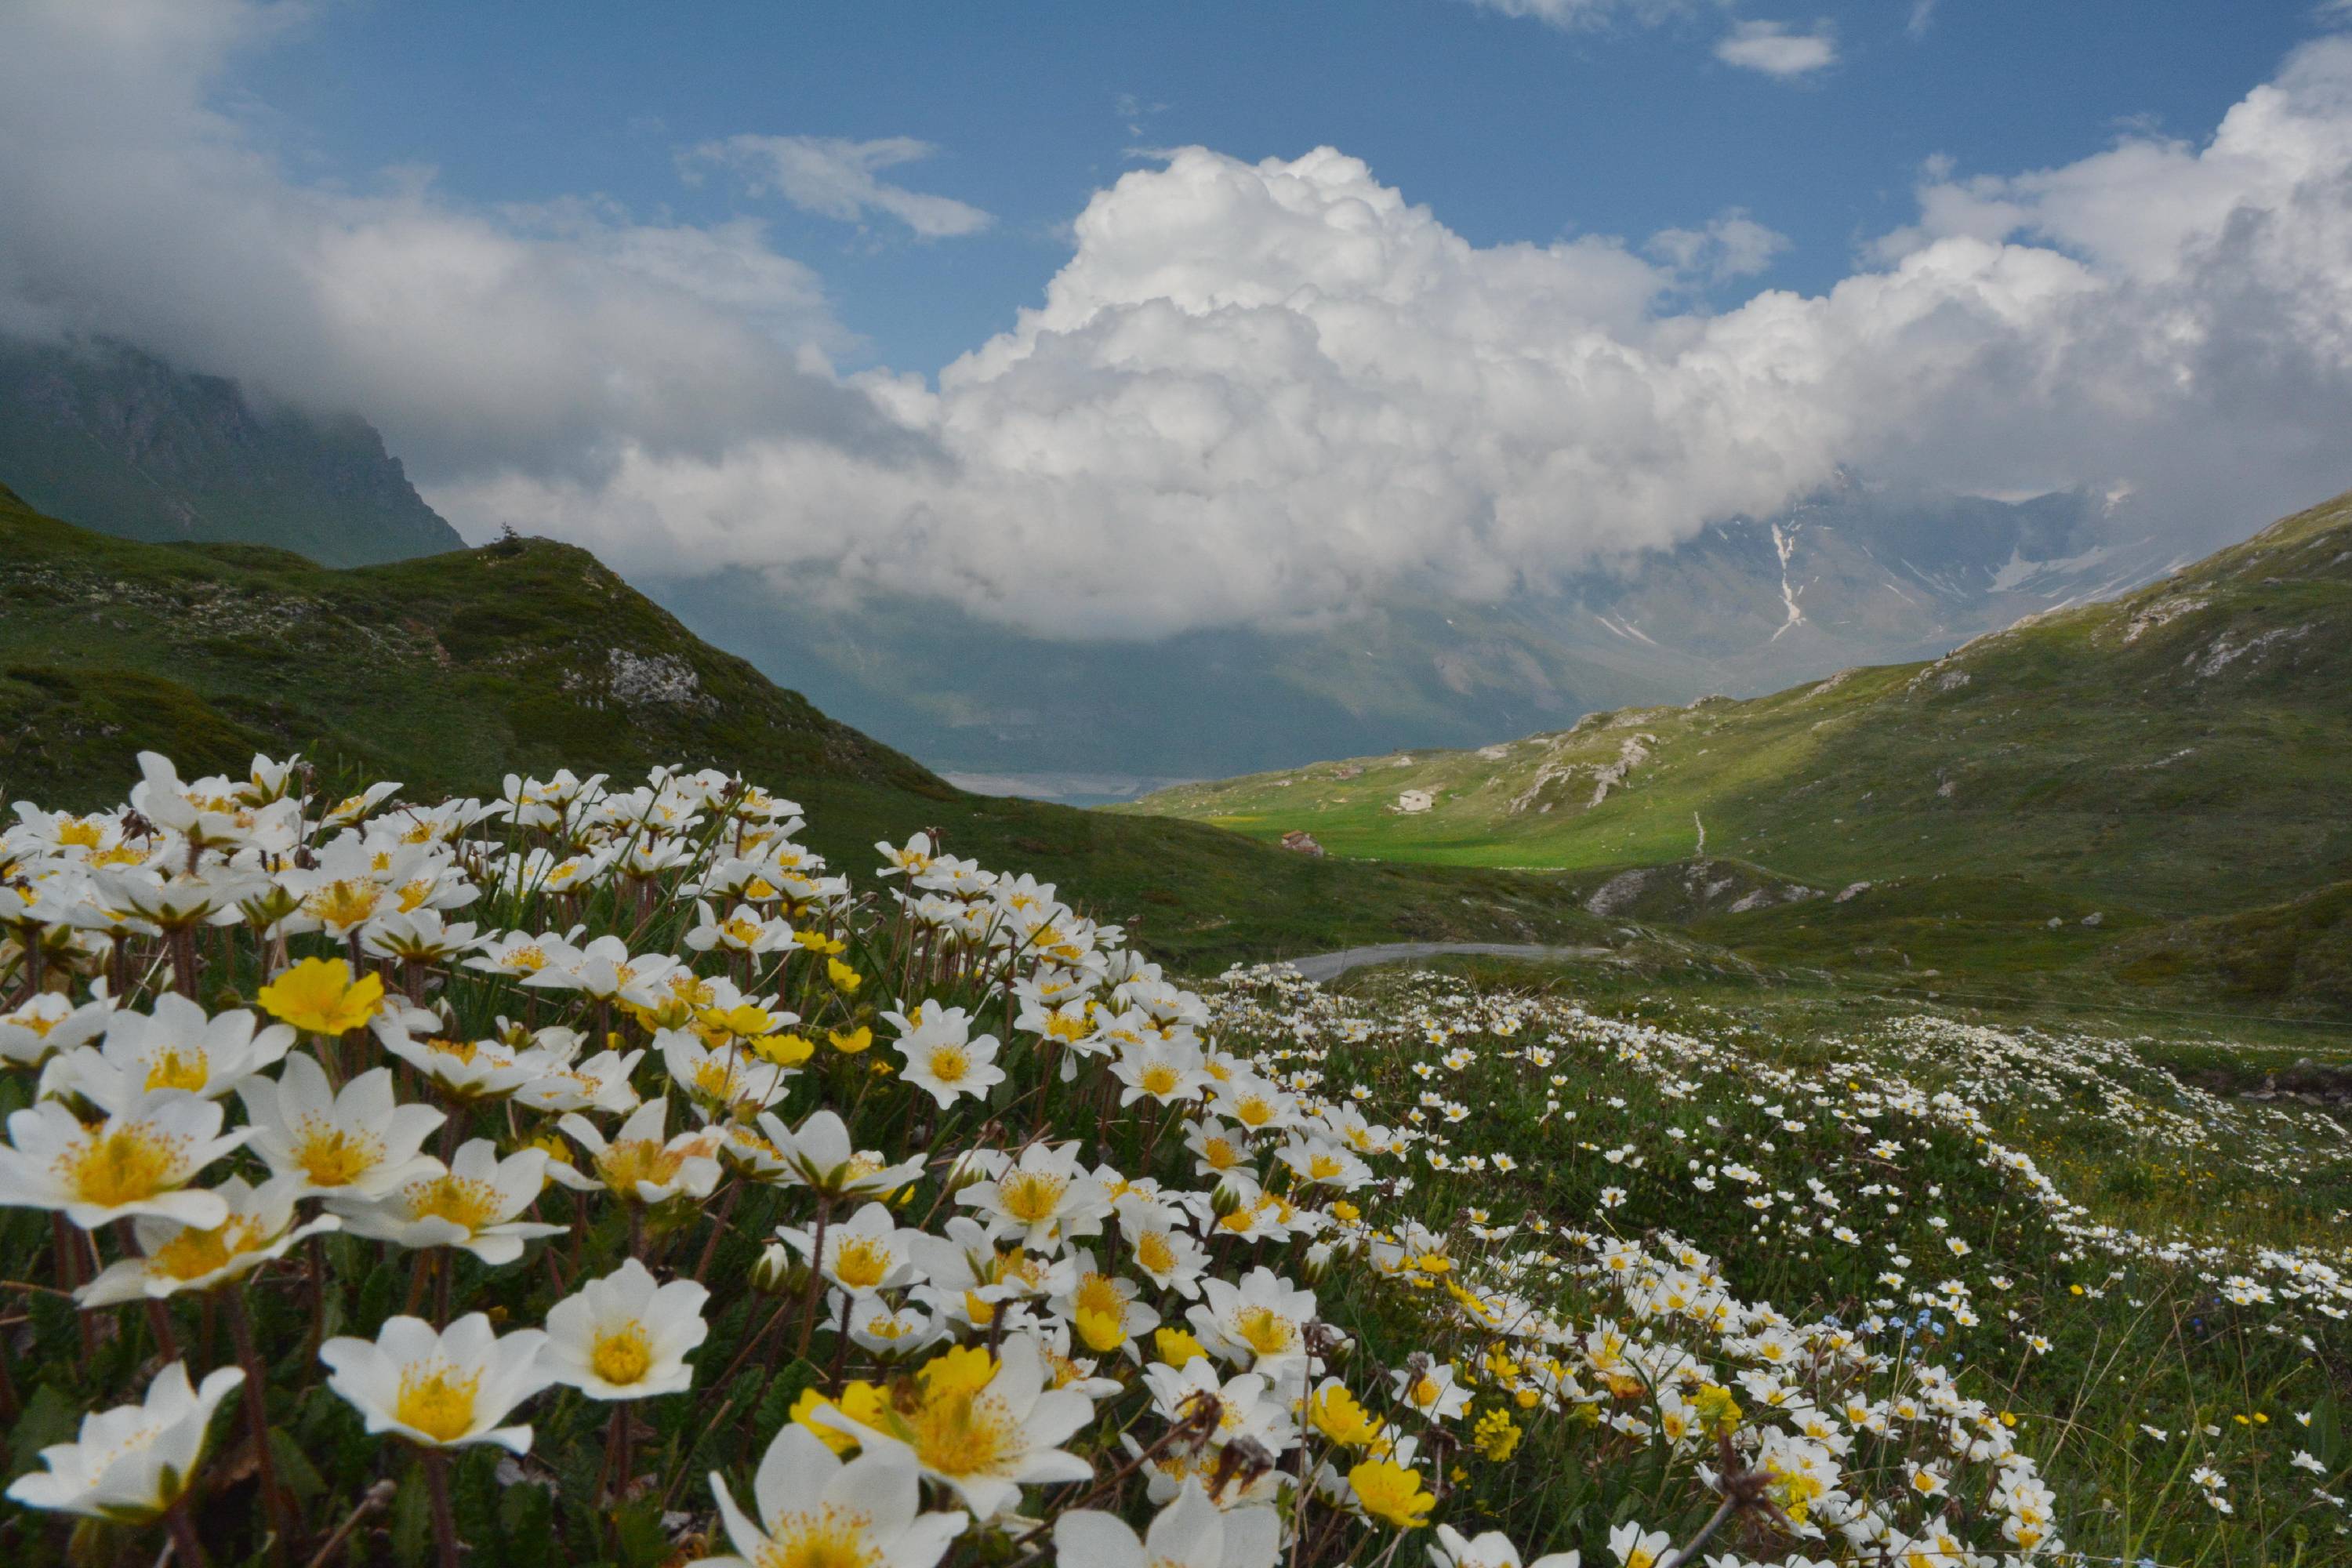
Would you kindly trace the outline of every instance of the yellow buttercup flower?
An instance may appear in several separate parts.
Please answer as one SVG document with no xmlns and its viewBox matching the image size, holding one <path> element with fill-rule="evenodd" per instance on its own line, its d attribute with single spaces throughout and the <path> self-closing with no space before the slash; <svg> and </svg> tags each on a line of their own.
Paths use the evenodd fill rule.
<svg viewBox="0 0 2352 1568">
<path fill-rule="evenodd" d="M 1387 1460 L 1372 1459 L 1357 1464 L 1348 1474 L 1356 1500 L 1367 1514 L 1402 1529 L 1415 1529 L 1426 1526 L 1428 1510 L 1435 1506 L 1436 1498 L 1422 1487 L 1416 1471 Z"/>
<path fill-rule="evenodd" d="M 835 1048 L 845 1054 L 855 1055 L 866 1050 L 873 1043 L 874 1036 L 870 1027 L 860 1026 L 845 1032 L 838 1029 L 828 1030 L 827 1039 Z"/>
<path fill-rule="evenodd" d="M 835 987 L 845 994 L 854 994 L 863 984 L 863 977 L 852 967 L 836 957 L 827 959 L 826 968 L 828 978 Z"/>
<path fill-rule="evenodd" d="M 814 1045 L 803 1037 L 790 1032 L 760 1036 L 750 1039 L 748 1045 L 752 1053 L 763 1060 L 785 1068 L 797 1067 L 814 1056 Z"/>
<path fill-rule="evenodd" d="M 1379 1417 L 1370 1415 L 1345 1386 L 1334 1382 L 1310 1397 L 1308 1407 L 1309 1419 L 1317 1429 L 1332 1441 L 1342 1446 L 1370 1447 L 1380 1440 L 1385 1425 Z"/>
<path fill-rule="evenodd" d="M 384 995 L 382 979 L 371 973 L 353 983 L 346 960 L 307 958 L 260 988 L 257 999 L 272 1016 L 303 1031 L 322 1035 L 339 1035 L 365 1026 L 380 1009 Z"/>
<path fill-rule="evenodd" d="M 1186 1331 L 1171 1327 L 1160 1327 L 1153 1334 L 1155 1358 L 1168 1365 L 1181 1368 L 1194 1360 L 1204 1357 L 1207 1352 L 1195 1337 Z"/>
</svg>

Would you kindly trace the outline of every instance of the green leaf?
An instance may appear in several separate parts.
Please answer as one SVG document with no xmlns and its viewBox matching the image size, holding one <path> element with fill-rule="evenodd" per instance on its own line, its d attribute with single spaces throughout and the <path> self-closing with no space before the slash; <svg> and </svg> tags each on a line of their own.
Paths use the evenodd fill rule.
<svg viewBox="0 0 2352 1568">
<path fill-rule="evenodd" d="M 279 1483 L 298 1499 L 306 1502 L 326 1489 L 325 1482 L 300 1445 L 284 1428 L 274 1426 L 268 1429 L 268 1439 Z"/>
<path fill-rule="evenodd" d="M 431 1543 L 431 1507 L 429 1490 L 419 1462 L 398 1486 L 391 1510 L 390 1531 L 394 1557 L 405 1568 L 414 1568 L 424 1562 Z"/>
<path fill-rule="evenodd" d="M 78 1430 L 80 1414 L 70 1397 L 52 1384 L 44 1383 L 36 1388 L 10 1432 L 8 1445 L 12 1462 L 8 1476 L 9 1480 L 39 1468 L 38 1451 L 43 1447 L 72 1441 Z"/>
</svg>

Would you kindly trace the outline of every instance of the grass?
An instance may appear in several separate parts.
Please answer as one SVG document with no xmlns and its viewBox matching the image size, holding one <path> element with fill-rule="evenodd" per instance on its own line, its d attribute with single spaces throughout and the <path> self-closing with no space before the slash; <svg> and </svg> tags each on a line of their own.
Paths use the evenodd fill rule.
<svg viewBox="0 0 2352 1568">
<path fill-rule="evenodd" d="M 1402 863 L 1563 869 L 1589 893 L 1625 871 L 1664 866 L 1749 877 L 1717 900 L 1672 917 L 1698 935 L 1764 962 L 1872 969 L 1959 968 L 1990 980 L 2062 973 L 2170 1003 L 2193 998 L 2324 1014 L 2346 1008 L 2344 898 L 2326 889 L 2352 879 L 2352 820 L 2336 806 L 2337 784 L 2352 761 L 2352 497 L 2285 520 L 2248 542 L 2118 601 L 2062 612 L 1981 639 L 1934 664 L 1860 669 L 1768 698 L 1593 715 L 1570 731 L 1476 750 L 1365 758 L 1165 791 L 1121 810 L 1202 820 L 1265 839 L 1305 828 L 1334 854 Z M 1756 879 L 1833 893 L 1871 883 L 1850 905 L 1728 909 Z M 1406 790 L 1433 798 L 1423 812 L 1397 809 Z"/>
<path fill-rule="evenodd" d="M 1286 1050 L 1381 1121 L 1422 1116 L 1446 1147 L 1414 1197 L 1425 1212 L 1459 1212 L 1491 1227 L 1586 1230 L 1649 1243 L 1677 1237 L 1714 1258 L 1733 1294 L 1856 1324 L 1882 1352 L 1957 1363 L 1961 1389 L 2000 1409 L 2055 1489 L 2067 1544 L 2099 1560 L 2204 1565 L 2340 1562 L 2348 1556 L 2341 1497 L 2352 1451 L 2344 1428 L 2352 1353 L 2342 1315 L 2256 1261 L 2265 1247 L 2345 1267 L 2352 1156 L 2340 1112 L 2299 1102 L 2232 1100 L 2189 1080 L 2218 1061 L 2243 1067 L 2274 1051 L 2352 1064 L 2352 1033 L 2273 1044 L 2147 1033 L 2145 1025 L 1904 1006 L 1836 989 L 1454 958 L 1422 974 L 1363 972 L 1329 999 L 1269 979 L 1253 982 L 1265 1036 L 1303 1033 L 1337 1042 L 1327 1050 Z M 1590 1447 L 1571 1441 L 1539 1461 L 1561 1472 L 1549 1487 L 1473 1464 L 1467 1487 L 1512 1539 L 1539 1539 L 1563 1515 L 1590 1541 L 1642 1503 L 1589 1479 Z M 1455 1258 L 1470 1279 L 1516 1247 L 1488 1243 Z M 1594 1311 L 1623 1310 L 1597 1291 Z"/>
</svg>

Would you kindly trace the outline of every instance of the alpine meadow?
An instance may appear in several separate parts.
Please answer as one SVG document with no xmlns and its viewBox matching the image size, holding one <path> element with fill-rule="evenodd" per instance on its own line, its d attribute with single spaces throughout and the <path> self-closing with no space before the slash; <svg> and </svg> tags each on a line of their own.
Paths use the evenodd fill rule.
<svg viewBox="0 0 2352 1568">
<path fill-rule="evenodd" d="M 2352 1568 L 2352 6 L 2300 0 L 1370 0 L 1346 7 L 560 6 L 295 0 L 21 0 L 0 25 L 0 1564 L 64 1568 Z"/>
</svg>

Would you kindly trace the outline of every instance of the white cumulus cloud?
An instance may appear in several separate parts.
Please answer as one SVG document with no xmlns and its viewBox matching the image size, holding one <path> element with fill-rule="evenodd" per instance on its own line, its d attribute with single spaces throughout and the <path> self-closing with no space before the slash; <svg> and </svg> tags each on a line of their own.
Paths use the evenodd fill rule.
<svg viewBox="0 0 2352 1568">
<path fill-rule="evenodd" d="M 1835 64 L 1839 58 L 1832 28 L 1824 21 L 1809 31 L 1796 31 L 1788 23 L 1754 19 L 1738 22 L 1716 45 L 1714 55 L 1724 63 L 1781 79 L 1801 78 Z"/>
<path fill-rule="evenodd" d="M 688 171 L 707 163 L 736 170 L 754 194 L 772 194 L 803 209 L 845 222 L 862 221 L 869 213 L 885 214 L 927 239 L 978 233 L 993 224 L 992 214 L 959 200 L 917 192 L 877 178 L 877 172 L 930 157 L 938 149 L 918 139 L 900 137 L 856 142 L 833 137 L 744 134 L 700 143 L 682 159 Z"/>
<path fill-rule="evenodd" d="M 1722 312 L 1694 304 L 1693 285 L 1755 275 L 1780 243 L 1758 216 L 1729 212 L 1633 247 L 1604 237 L 1478 246 L 1340 150 L 1250 163 L 1190 146 L 1096 193 L 1072 225 L 1073 251 L 1035 306 L 938 374 L 834 374 L 825 355 L 845 340 L 814 272 L 772 248 L 756 223 L 649 224 L 593 200 L 485 211 L 445 201 L 415 180 L 366 195 L 302 182 L 208 96 L 226 52 L 254 43 L 257 12 L 228 0 L 141 10 L 51 0 L 0 60 L 0 322 L 22 331 L 107 331 L 203 369 L 375 419 L 435 503 L 478 536 L 501 521 L 586 542 L 641 575 L 755 572 L 805 589 L 920 592 L 1046 635 L 1145 637 L 1205 625 L 1316 623 L 1406 588 L 1490 598 L 1688 537 L 1711 519 L 1777 509 L 1851 463 L 1898 480 L 1990 494 L 2128 486 L 2148 516 L 2245 528 L 2352 480 L 2352 39 L 2309 44 L 2197 143 L 2135 136 L 2060 169 L 1974 177 L 1937 163 L 1920 184 L 1917 221 L 1867 249 L 1852 276 L 1817 295 L 1770 289 Z"/>
</svg>

